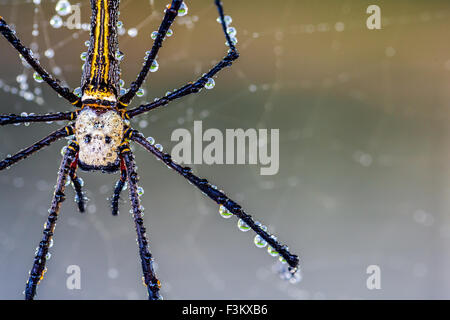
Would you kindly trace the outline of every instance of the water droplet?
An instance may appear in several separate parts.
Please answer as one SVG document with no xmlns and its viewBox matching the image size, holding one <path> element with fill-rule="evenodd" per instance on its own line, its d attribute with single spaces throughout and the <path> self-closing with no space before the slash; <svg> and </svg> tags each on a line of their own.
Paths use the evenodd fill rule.
<svg viewBox="0 0 450 320">
<path fill-rule="evenodd" d="M 229 26 L 227 25 L 231 24 L 232 20 L 231 16 L 227 15 L 225 16 L 224 17 L 224 21 L 226 26 Z M 215 20 L 219 23 L 222 23 L 220 16 Z"/>
<path fill-rule="evenodd" d="M 214 79 L 210 78 L 209 78 L 205 84 L 205 88 L 211 90 L 209 89 L 213 89 L 215 85 L 215 83 Z"/>
<path fill-rule="evenodd" d="M 161 152 L 163 151 L 163 146 L 160 144 L 155 144 L 155 146 L 154 144 L 155 148 Z"/>
<path fill-rule="evenodd" d="M 146 139 L 152 146 L 155 142 L 155 139 L 152 137 L 147 137 Z"/>
<path fill-rule="evenodd" d="M 145 92 L 145 90 L 141 88 L 137 91 L 136 95 L 139 97 L 140 97 L 144 96 Z"/>
<path fill-rule="evenodd" d="M 53 49 L 50 48 L 48 49 L 44 52 L 44 55 L 48 58 L 53 58 L 55 53 Z"/>
<path fill-rule="evenodd" d="M 220 205 L 219 209 L 219 213 L 223 218 L 227 219 L 233 216 L 233 215 L 225 206 L 221 205 Z"/>
<path fill-rule="evenodd" d="M 56 15 L 52 17 L 50 21 L 50 25 L 54 28 L 60 28 L 63 24 L 63 22 L 60 16 Z"/>
<path fill-rule="evenodd" d="M 142 187 L 138 187 L 137 190 L 138 195 L 141 196 L 144 194 L 144 189 Z"/>
<path fill-rule="evenodd" d="M 267 226 L 261 224 L 261 222 L 257 221 L 256 220 L 255 225 L 256 225 L 260 227 L 263 231 L 267 232 L 268 229 Z"/>
<path fill-rule="evenodd" d="M 156 72 L 158 70 L 159 66 L 158 62 L 155 59 L 152 63 L 152 64 L 150 68 L 150 72 Z"/>
<path fill-rule="evenodd" d="M 230 39 L 232 44 L 235 45 L 239 42 L 238 41 L 236 37 L 231 37 Z M 224 43 L 228 46 L 229 45 L 228 42 L 226 42 Z"/>
<path fill-rule="evenodd" d="M 117 51 L 116 52 L 116 58 L 120 61 L 122 61 L 124 57 L 124 53 L 119 50 Z"/>
<path fill-rule="evenodd" d="M 274 256 L 272 257 L 278 256 L 278 252 L 273 248 L 270 246 L 267 247 L 267 252 L 272 256 Z"/>
<path fill-rule="evenodd" d="M 60 152 L 63 157 L 65 153 L 66 153 L 67 147 L 68 146 L 64 146 L 61 150 Z"/>
<path fill-rule="evenodd" d="M 259 248 L 264 248 L 267 244 L 267 243 L 261 236 L 257 235 L 256 235 L 254 239 L 254 244 Z"/>
<path fill-rule="evenodd" d="M 227 29 L 227 33 L 228 33 L 230 37 L 232 37 L 236 36 L 237 32 L 237 30 L 233 27 L 228 27 Z"/>
<path fill-rule="evenodd" d="M 188 8 L 184 2 L 183 2 L 180 7 L 178 11 L 178 16 L 183 16 L 187 15 L 188 11 Z"/>
<path fill-rule="evenodd" d="M 244 232 L 246 232 L 250 230 L 251 228 L 241 219 L 239 219 L 237 225 L 239 229 L 240 230 Z"/>
<path fill-rule="evenodd" d="M 156 39 L 158 35 L 158 31 L 153 31 L 151 34 L 151 39 L 155 40 Z"/>
<path fill-rule="evenodd" d="M 76 96 L 81 97 L 82 95 L 82 91 L 80 87 L 76 87 L 78 88 L 75 88 L 73 92 Z"/>
<path fill-rule="evenodd" d="M 123 27 L 123 22 L 122 21 L 118 21 L 117 24 L 117 26 L 119 29 Z"/>
<path fill-rule="evenodd" d="M 59 15 L 64 16 L 70 14 L 71 12 L 72 11 L 70 2 L 67 0 L 60 0 L 56 5 L 55 9 Z"/>
<path fill-rule="evenodd" d="M 25 92 L 23 96 L 25 100 L 30 101 L 34 99 L 34 94 L 32 92 L 26 91 L 28 92 Z"/>
<path fill-rule="evenodd" d="M 84 42 L 86 43 L 84 43 L 86 47 L 89 47 L 90 43 L 90 41 L 88 40 L 86 41 Z"/>
<path fill-rule="evenodd" d="M 51 257 L 51 253 L 48 252 L 46 255 L 46 260 L 49 260 Z"/>
<path fill-rule="evenodd" d="M 172 29 L 168 29 L 166 33 L 167 38 L 168 37 L 170 37 L 174 34 L 173 33 Z"/>
<path fill-rule="evenodd" d="M 119 81 L 119 85 L 120 87 L 124 87 L 125 83 L 123 79 L 120 79 Z"/>
<path fill-rule="evenodd" d="M 39 83 L 43 82 L 43 78 L 36 72 L 34 72 L 33 77 L 35 81 Z"/>
<path fill-rule="evenodd" d="M 82 52 L 80 56 L 80 57 L 82 61 L 86 61 L 87 56 L 87 52 Z"/>
<path fill-rule="evenodd" d="M 138 30 L 135 28 L 130 28 L 128 31 L 128 35 L 131 37 L 136 37 L 138 33 Z"/>
<path fill-rule="evenodd" d="M 27 76 L 25 74 L 21 74 L 16 77 L 16 81 L 19 83 L 25 83 L 27 79 Z"/>
</svg>

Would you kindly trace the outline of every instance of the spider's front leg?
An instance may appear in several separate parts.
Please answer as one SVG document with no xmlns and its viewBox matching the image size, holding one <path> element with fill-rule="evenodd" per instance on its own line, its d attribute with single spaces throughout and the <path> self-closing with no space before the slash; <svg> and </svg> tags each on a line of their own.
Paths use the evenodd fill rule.
<svg viewBox="0 0 450 320">
<path fill-rule="evenodd" d="M 34 114 L 26 115 L 4 114 L 0 115 L 0 126 L 11 124 L 30 123 L 45 122 L 49 122 L 67 120 L 75 120 L 77 116 L 77 111 L 72 112 L 62 112 L 50 114 L 40 115 L 32 115 Z"/>
<path fill-rule="evenodd" d="M 143 224 L 143 217 L 138 193 L 137 189 L 138 189 L 137 183 L 139 178 L 136 172 L 134 158 L 132 153 L 129 147 L 128 142 L 124 142 L 120 148 L 120 155 L 125 165 L 126 173 L 128 184 L 129 193 L 133 214 L 136 229 L 142 268 L 143 270 L 143 282 L 147 287 L 149 300 L 158 300 L 162 298 L 159 292 L 160 288 L 160 282 L 157 278 L 153 266 L 153 258 L 148 246 L 148 241 L 146 235 L 146 230 Z"/>
<path fill-rule="evenodd" d="M 27 62 L 46 83 L 55 91 L 64 98 L 77 107 L 81 107 L 81 100 L 68 88 L 60 85 L 60 81 L 51 76 L 40 64 L 39 61 L 34 58 L 30 49 L 24 46 L 15 34 L 15 32 L 0 15 L 0 32 L 10 43 L 22 56 Z"/>
<path fill-rule="evenodd" d="M 153 102 L 148 104 L 142 105 L 136 108 L 127 111 L 126 114 L 127 118 L 132 118 L 138 115 L 149 111 L 159 107 L 164 106 L 175 100 L 191 94 L 197 93 L 205 86 L 209 79 L 214 77 L 219 72 L 223 69 L 232 65 L 234 61 L 239 58 L 239 54 L 232 39 L 227 31 L 227 27 L 222 4 L 220 0 L 215 0 L 215 4 L 217 8 L 221 25 L 225 36 L 226 42 L 229 48 L 227 55 L 223 58 L 206 73 L 196 80 L 185 85 L 161 98 L 157 99 Z M 131 88 L 125 95 L 120 98 L 121 103 L 127 102 L 129 95 L 133 94 Z M 142 83 L 140 81 L 139 87 Z"/>
<path fill-rule="evenodd" d="M 48 251 L 52 244 L 52 240 L 56 223 L 58 217 L 61 204 L 65 199 L 65 194 L 64 194 L 67 177 L 72 163 L 75 161 L 78 150 L 78 145 L 74 140 L 69 146 L 68 146 L 61 163 L 58 175 L 57 182 L 51 205 L 50 211 L 43 233 L 44 235 L 36 250 L 36 255 L 25 290 L 25 300 L 32 300 L 36 293 L 37 286 L 42 279 L 46 271 L 45 267 L 46 261 L 48 258 Z"/>
</svg>

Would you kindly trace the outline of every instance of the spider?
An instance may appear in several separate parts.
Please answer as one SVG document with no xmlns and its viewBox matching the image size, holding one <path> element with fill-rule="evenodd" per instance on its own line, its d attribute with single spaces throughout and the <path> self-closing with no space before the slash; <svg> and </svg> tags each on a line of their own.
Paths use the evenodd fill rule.
<svg viewBox="0 0 450 320">
<path fill-rule="evenodd" d="M 129 144 L 135 142 L 159 159 L 169 168 L 178 173 L 219 205 L 227 214 L 237 216 L 243 226 L 256 232 L 259 241 L 270 248 L 287 266 L 285 273 L 292 277 L 297 276 L 299 260 L 297 255 L 291 254 L 286 246 L 279 243 L 275 237 L 267 232 L 267 228 L 257 222 L 223 192 L 207 181 L 193 174 L 191 168 L 182 166 L 173 161 L 170 155 L 162 151 L 138 131 L 130 127 L 130 119 L 159 107 L 165 106 L 175 100 L 191 94 L 197 93 L 221 70 L 232 65 L 239 55 L 234 42 L 227 30 L 227 25 L 221 1 L 215 0 L 220 22 L 229 48 L 227 54 L 203 76 L 160 98 L 132 109 L 127 108 L 143 83 L 161 47 L 170 27 L 181 10 L 186 8 L 182 0 L 173 0 L 167 7 L 151 49 L 147 56 L 142 69 L 128 91 L 121 96 L 119 89 L 119 61 L 116 55 L 118 48 L 118 33 L 117 29 L 119 0 L 91 0 L 91 25 L 89 47 L 81 81 L 81 98 L 68 88 L 61 85 L 59 81 L 47 72 L 33 56 L 31 50 L 25 47 L 8 24 L 0 16 L 0 32 L 44 81 L 55 91 L 75 107 L 75 111 L 38 115 L 0 115 L 0 125 L 68 120 L 67 125 L 53 132 L 39 141 L 0 162 L 0 171 L 5 169 L 56 141 L 64 137 L 69 137 L 70 141 L 64 152 L 58 173 L 56 185 L 42 239 L 39 244 L 25 289 L 25 300 L 32 300 L 36 293 L 37 287 L 46 272 L 45 266 L 61 204 L 65 199 L 65 188 L 68 178 L 73 184 L 79 211 L 83 212 L 85 206 L 81 180 L 77 176 L 77 169 L 88 171 L 98 170 L 110 173 L 120 171 L 120 177 L 117 181 L 112 199 L 112 214 L 117 215 L 120 194 L 127 181 L 133 217 L 137 234 L 137 240 L 143 273 L 143 281 L 147 289 L 149 299 L 154 300 L 161 299 L 160 290 L 161 285 L 156 275 L 143 221 L 138 190 L 138 177 L 134 160 Z"/>
</svg>

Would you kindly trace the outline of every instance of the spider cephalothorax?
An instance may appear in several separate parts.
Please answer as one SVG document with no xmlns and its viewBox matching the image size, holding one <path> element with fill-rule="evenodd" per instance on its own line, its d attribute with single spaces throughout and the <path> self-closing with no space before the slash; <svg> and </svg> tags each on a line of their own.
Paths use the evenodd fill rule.
<svg viewBox="0 0 450 320">
<path fill-rule="evenodd" d="M 226 19 L 220 0 L 215 0 L 219 15 L 219 19 L 229 48 L 226 56 L 201 77 L 158 99 L 151 103 L 142 105 L 133 109 L 126 108 L 139 90 L 149 71 L 176 16 L 187 13 L 187 8 L 182 0 L 174 0 L 166 8 L 163 20 L 159 28 L 152 47 L 145 59 L 144 66 L 136 79 L 125 94 L 118 96 L 119 64 L 115 54 L 118 49 L 117 30 L 117 21 L 119 0 L 91 0 L 91 34 L 86 62 L 83 68 L 81 99 L 69 89 L 60 85 L 58 81 L 42 68 L 29 49 L 22 44 L 8 24 L 0 16 L 0 32 L 17 50 L 42 79 L 60 95 L 76 107 L 76 111 L 39 115 L 18 116 L 13 114 L 0 116 L 0 125 L 65 120 L 71 121 L 66 126 L 52 133 L 35 144 L 0 162 L 0 170 L 7 168 L 37 151 L 64 137 L 75 136 L 65 150 L 42 239 L 39 243 L 25 291 L 25 299 L 34 299 L 38 283 L 42 280 L 46 270 L 45 266 L 61 204 L 65 199 L 64 194 L 67 178 L 71 180 L 75 190 L 79 211 L 84 212 L 85 201 L 82 190 L 82 184 L 76 173 L 78 167 L 85 170 L 102 170 L 108 172 L 116 172 L 120 167 L 120 177 L 116 184 L 111 202 L 113 215 L 118 215 L 118 202 L 121 191 L 127 181 L 142 266 L 144 283 L 147 289 L 149 299 L 160 299 L 160 283 L 153 269 L 153 258 L 150 252 L 142 215 L 137 184 L 138 180 L 133 155 L 129 146 L 130 141 L 136 142 L 199 189 L 207 196 L 221 206 L 221 210 L 240 218 L 239 225 L 243 226 L 245 231 L 251 229 L 257 233 L 254 243 L 261 247 L 267 246 L 271 255 L 280 256 L 280 260 L 287 266 L 284 276 L 294 280 L 298 278 L 298 257 L 290 253 L 287 247 L 279 243 L 275 236 L 268 233 L 266 228 L 257 222 L 223 192 L 209 182 L 194 175 L 189 167 L 184 167 L 174 162 L 169 154 L 164 153 L 137 131 L 125 124 L 127 120 L 156 108 L 166 105 L 172 101 L 190 94 L 199 92 L 209 80 L 239 57 L 234 41 L 227 29 L 230 18 Z"/>
</svg>

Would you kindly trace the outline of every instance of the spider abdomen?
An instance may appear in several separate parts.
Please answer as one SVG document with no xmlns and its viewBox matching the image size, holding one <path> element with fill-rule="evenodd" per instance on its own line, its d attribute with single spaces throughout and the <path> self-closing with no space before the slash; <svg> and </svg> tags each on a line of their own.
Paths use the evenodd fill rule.
<svg viewBox="0 0 450 320">
<path fill-rule="evenodd" d="M 77 141 L 79 145 L 79 151 L 78 160 L 80 168 L 84 170 L 101 170 L 107 172 L 113 172 L 117 171 L 119 165 L 118 148 L 122 141 L 123 137 L 124 124 L 122 118 L 114 109 L 102 108 L 84 107 L 78 116 L 75 125 L 75 133 Z"/>
</svg>

